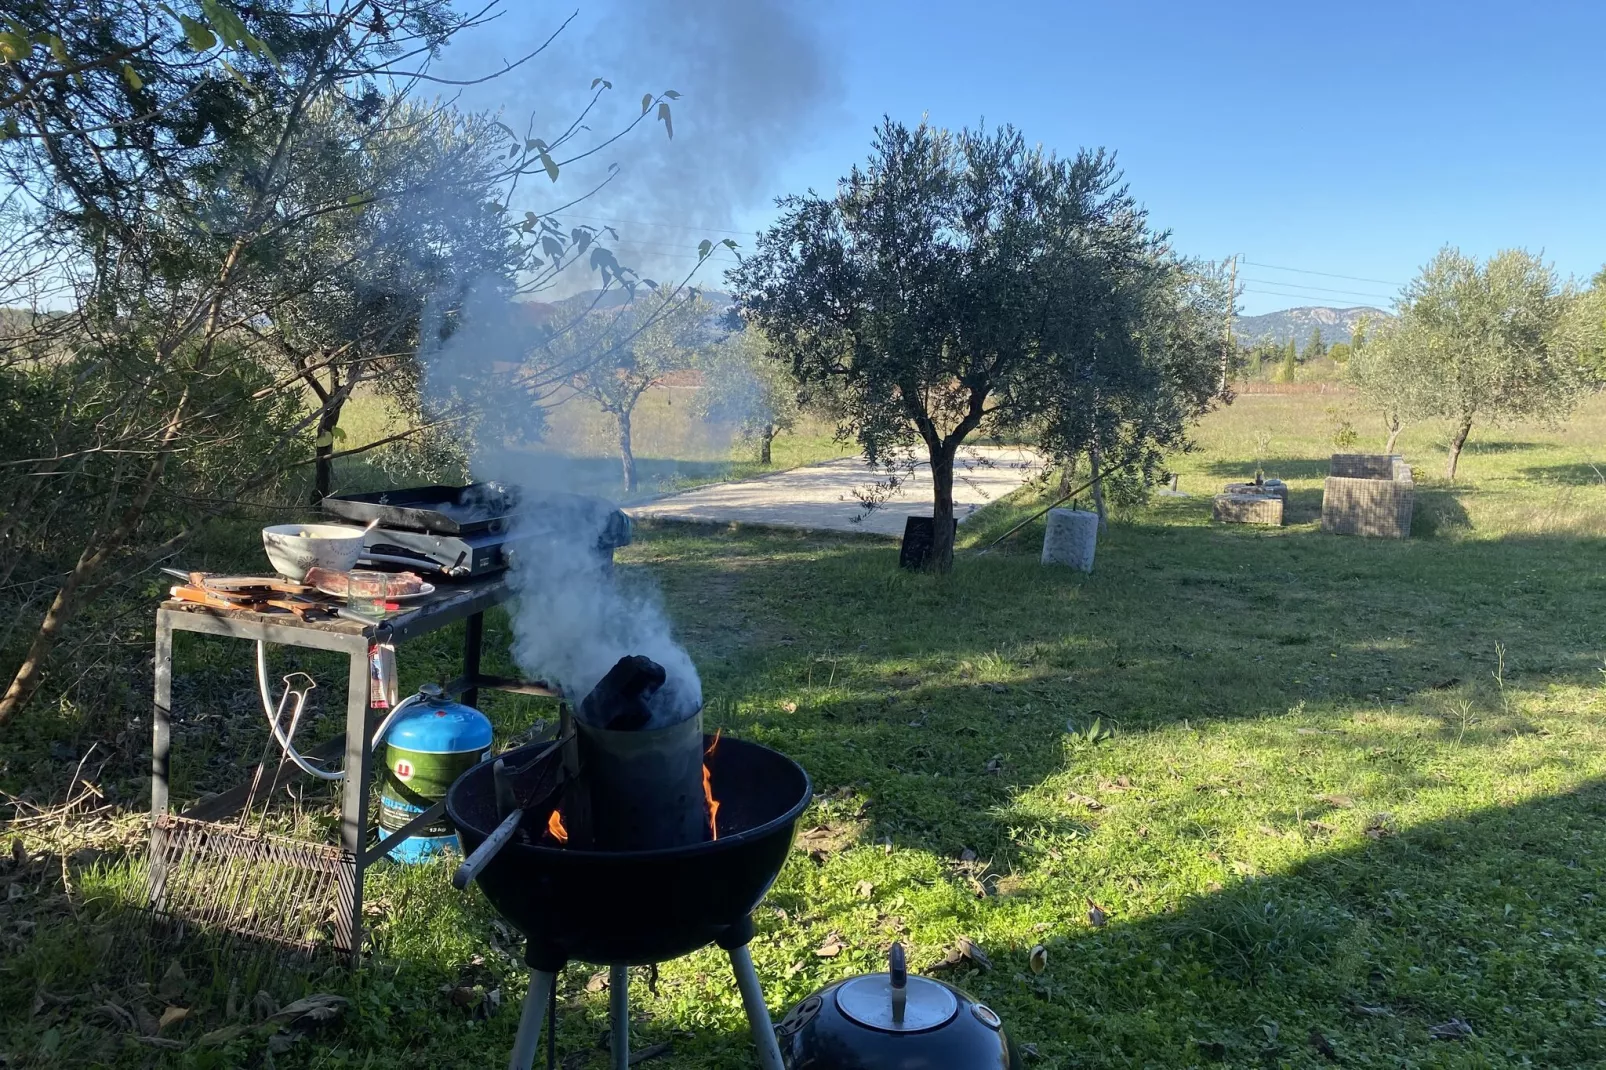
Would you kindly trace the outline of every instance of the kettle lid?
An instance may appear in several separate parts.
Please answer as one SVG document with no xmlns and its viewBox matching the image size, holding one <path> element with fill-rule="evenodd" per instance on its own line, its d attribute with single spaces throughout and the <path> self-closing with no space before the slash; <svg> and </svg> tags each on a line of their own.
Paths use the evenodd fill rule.
<svg viewBox="0 0 1606 1070">
<path fill-rule="evenodd" d="M 958 998 L 947 986 L 925 978 L 907 975 L 901 945 L 893 944 L 889 972 L 863 976 L 847 981 L 838 987 L 835 997 L 839 1011 L 850 1021 L 869 1028 L 892 1033 L 908 1033 L 921 1032 L 943 1026 L 958 1014 Z"/>
</svg>

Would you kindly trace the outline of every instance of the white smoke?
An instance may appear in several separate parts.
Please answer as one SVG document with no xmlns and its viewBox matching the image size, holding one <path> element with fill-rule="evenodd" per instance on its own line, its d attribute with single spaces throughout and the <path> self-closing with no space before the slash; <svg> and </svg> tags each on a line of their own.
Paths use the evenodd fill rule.
<svg viewBox="0 0 1606 1070">
<path fill-rule="evenodd" d="M 515 552 L 509 578 L 518 596 L 512 611 L 514 661 L 526 677 L 555 683 L 576 705 L 622 656 L 644 655 L 665 668 L 667 680 L 649 702 L 656 728 L 693 715 L 702 703 L 701 681 L 690 656 L 678 642 L 654 592 L 640 580 L 628 586 L 619 583 L 601 545 L 618 533 L 613 502 L 568 492 L 574 478 L 565 458 L 541 448 L 546 427 L 545 410 L 518 383 L 541 361 L 538 335 L 495 286 L 486 285 L 466 302 L 458 329 L 446 340 L 422 353 L 428 401 L 444 411 L 470 403 L 483 413 L 469 428 L 469 469 L 476 482 L 494 481 L 517 489 L 522 501 L 509 535 Z"/>
<path fill-rule="evenodd" d="M 498 111 L 514 126 L 550 138 L 583 114 L 595 144 L 636 117 L 641 93 L 675 89 L 673 141 L 658 122 L 565 167 L 555 188 L 538 181 L 520 188 L 513 207 L 542 214 L 590 189 L 619 165 L 618 175 L 597 194 L 556 214 L 564 223 L 614 227 L 619 261 L 665 280 L 679 279 L 696 259 L 697 240 L 727 235 L 737 213 L 770 200 L 781 165 L 833 116 L 842 91 L 834 60 L 809 18 L 810 6 L 788 0 L 693 0 L 677 5 L 642 5 L 608 0 L 590 5 L 555 45 L 515 72 L 465 89 L 460 107 Z M 509 577 L 520 595 L 513 616 L 515 662 L 526 676 L 552 681 L 577 703 L 622 656 L 645 655 L 665 668 L 667 681 L 650 702 L 656 726 L 688 717 L 701 706 L 701 680 L 651 590 L 619 584 L 594 549 L 607 513 L 560 493 L 594 484 L 599 467 L 564 455 L 571 443 L 553 442 L 545 406 L 561 397 L 560 376 L 546 375 L 544 390 L 513 387 L 534 348 L 531 318 L 499 288 L 488 285 L 470 299 L 449 339 L 422 352 L 428 403 L 440 412 L 469 407 L 478 413 L 468 437 L 471 476 L 521 487 L 532 503 L 513 534 L 524 543 Z M 437 73 L 473 79 L 538 45 L 564 18 L 511 8 L 521 21 L 495 21 L 454 43 Z M 597 285 L 584 269 L 567 272 L 549 296 Z M 618 89 L 589 106 L 595 77 L 616 82 Z M 730 257 L 716 254 L 704 268 L 717 271 Z"/>
</svg>

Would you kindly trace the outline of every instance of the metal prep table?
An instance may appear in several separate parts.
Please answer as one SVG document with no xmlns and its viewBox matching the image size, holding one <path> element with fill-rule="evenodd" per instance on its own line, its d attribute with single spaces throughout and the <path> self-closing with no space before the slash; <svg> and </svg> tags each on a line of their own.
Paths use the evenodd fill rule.
<svg viewBox="0 0 1606 1070">
<path fill-rule="evenodd" d="M 367 868 L 443 813 L 444 801 L 435 805 L 374 847 L 367 844 L 373 764 L 367 742 L 378 721 L 369 704 L 369 645 L 386 638 L 398 645 L 460 620 L 466 621 L 462 676 L 447 687 L 469 705 L 477 704 L 479 687 L 555 697 L 556 693 L 539 684 L 524 684 L 480 675 L 484 611 L 511 598 L 512 592 L 503 573 L 481 579 L 438 585 L 437 592 L 375 626 L 344 619 L 305 621 L 292 614 L 221 609 L 171 600 L 161 603 L 156 619 L 152 777 L 153 858 L 158 819 L 169 812 L 173 635 L 181 631 L 344 653 L 349 656 L 346 732 L 303 752 L 309 758 L 328 760 L 343 752 L 346 775 L 341 788 L 341 864 L 334 946 L 355 958 L 362 941 L 363 876 Z M 250 780 L 201 801 L 179 815 L 192 820 L 216 821 L 238 812 L 251 793 Z"/>
</svg>

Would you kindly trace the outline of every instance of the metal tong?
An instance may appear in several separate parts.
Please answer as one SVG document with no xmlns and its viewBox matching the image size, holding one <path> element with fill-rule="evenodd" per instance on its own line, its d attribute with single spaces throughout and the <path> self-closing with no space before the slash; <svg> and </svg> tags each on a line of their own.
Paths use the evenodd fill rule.
<svg viewBox="0 0 1606 1070">
<path fill-rule="evenodd" d="M 458 867 L 452 879 L 453 887 L 460 891 L 464 890 L 513 838 L 522 822 L 525 811 L 519 804 L 513 782 L 516 773 L 522 773 L 536 765 L 564 743 L 564 738 L 552 742 L 516 771 L 509 769 L 503 759 L 496 759 L 492 768 L 497 811 L 501 819 L 500 824 Z M 560 771 L 559 784 L 564 779 Z"/>
</svg>

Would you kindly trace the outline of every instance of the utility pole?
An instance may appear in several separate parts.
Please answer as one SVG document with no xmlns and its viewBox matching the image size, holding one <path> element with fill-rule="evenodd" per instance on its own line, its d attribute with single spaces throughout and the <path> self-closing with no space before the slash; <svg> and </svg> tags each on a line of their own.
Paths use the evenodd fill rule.
<svg viewBox="0 0 1606 1070">
<path fill-rule="evenodd" d="M 1233 358 L 1233 323 L 1236 301 L 1236 278 L 1238 257 L 1235 253 L 1230 261 L 1229 303 L 1225 320 L 1225 335 L 1226 347 L 1223 358 L 1220 391 L 1223 396 L 1228 390 Z"/>
</svg>

